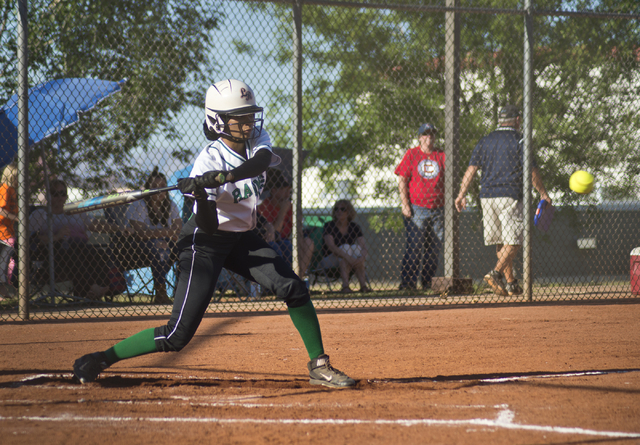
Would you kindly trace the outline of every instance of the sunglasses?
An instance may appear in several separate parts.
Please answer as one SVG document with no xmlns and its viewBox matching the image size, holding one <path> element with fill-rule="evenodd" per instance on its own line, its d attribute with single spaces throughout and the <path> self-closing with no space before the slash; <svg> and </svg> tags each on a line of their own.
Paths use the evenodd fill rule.
<svg viewBox="0 0 640 445">
<path fill-rule="evenodd" d="M 347 208 L 345 207 L 334 207 L 334 212 L 340 211 L 342 212 L 346 212 L 347 210 Z"/>
<path fill-rule="evenodd" d="M 51 194 L 52 197 L 65 197 L 67 196 L 67 192 L 65 191 L 52 191 Z"/>
</svg>

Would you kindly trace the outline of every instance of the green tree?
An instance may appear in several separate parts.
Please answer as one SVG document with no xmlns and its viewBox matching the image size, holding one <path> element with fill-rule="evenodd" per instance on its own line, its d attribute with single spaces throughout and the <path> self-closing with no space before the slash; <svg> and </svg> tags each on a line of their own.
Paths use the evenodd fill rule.
<svg viewBox="0 0 640 445">
<path fill-rule="evenodd" d="M 81 123 L 64 131 L 61 140 L 61 155 L 51 148 L 57 138 L 46 141 L 47 152 L 56 159 L 47 162 L 54 171 L 74 184 L 96 189 L 109 187 L 108 178 L 115 178 L 139 185 L 141 173 L 150 166 L 132 165 L 130 153 L 135 149 L 150 150 L 150 135 L 161 133 L 170 140 L 179 137 L 179 130 L 172 125 L 172 118 L 188 104 L 201 105 L 213 64 L 211 31 L 218 27 L 220 16 L 207 1 L 167 0 L 152 0 L 141 2 L 126 0 L 93 1 L 85 0 L 68 2 L 39 0 L 29 3 L 29 82 L 32 86 L 52 79 L 68 77 L 86 77 L 117 81 L 127 79 L 121 92 L 81 119 Z M 17 22 L 15 1 L 0 0 L 1 25 L 0 76 L 0 98 L 8 99 L 17 88 L 16 31 Z M 178 147 L 171 155 L 182 159 L 191 154 Z"/>
<path fill-rule="evenodd" d="M 389 1 L 390 9 L 345 8 L 303 5 L 304 75 L 304 148 L 311 152 L 310 161 L 322 167 L 326 179 L 334 178 L 347 168 L 357 175 L 364 175 L 368 166 L 391 167 L 413 142 L 419 123 L 429 121 L 444 129 L 444 94 L 445 14 L 417 10 L 391 9 L 392 4 L 407 2 Z M 622 168 L 629 174 L 611 191 L 619 197 L 627 197 L 636 192 L 632 182 L 638 173 L 638 147 L 640 135 L 640 110 L 635 100 L 640 92 L 640 25 L 637 20 L 604 18 L 534 16 L 534 145 L 549 189 L 562 193 L 567 190 L 568 177 L 575 169 L 584 168 L 596 174 Z M 523 104 L 523 44 L 524 20 L 521 15 L 461 14 L 461 114 L 460 139 L 463 172 L 476 141 L 495 127 L 499 108 L 506 103 Z M 640 13 L 640 5 L 632 0 L 533 1 L 535 9 Z M 278 26 L 280 47 L 271 55 L 287 65 L 291 58 L 291 5 L 265 4 L 257 6 L 273 17 Z M 468 0 L 460 6 L 517 9 L 523 6 L 515 0 L 487 0 L 481 4 Z M 395 182 L 380 183 L 372 193 L 395 193 Z M 291 96 L 279 95 L 279 108 L 287 106 Z M 280 138 L 289 127 L 289 122 L 279 122 Z M 284 146 L 291 142 L 284 139 L 276 142 Z M 565 200 L 576 199 L 567 193 Z"/>
</svg>

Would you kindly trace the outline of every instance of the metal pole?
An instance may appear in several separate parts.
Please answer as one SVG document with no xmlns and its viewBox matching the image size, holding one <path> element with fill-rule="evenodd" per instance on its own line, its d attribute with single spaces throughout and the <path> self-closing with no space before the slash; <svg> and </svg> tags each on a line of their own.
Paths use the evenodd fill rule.
<svg viewBox="0 0 640 445">
<path fill-rule="evenodd" d="M 292 184 L 293 192 L 293 203 L 292 207 L 293 217 L 292 246 L 293 252 L 293 268 L 300 276 L 307 271 L 301 271 L 299 265 L 299 249 L 302 238 L 302 147 L 303 143 L 302 120 L 302 6 L 303 0 L 293 0 L 293 16 L 294 26 L 292 39 L 293 41 L 293 94 L 292 115 L 293 139 L 293 151 L 292 155 L 293 173 Z"/>
<path fill-rule="evenodd" d="M 460 275 L 459 246 L 459 215 L 455 208 L 456 191 L 460 180 L 459 152 L 460 78 L 460 64 L 459 60 L 460 44 L 460 25 L 459 14 L 454 12 L 446 12 L 445 17 L 445 157 L 445 229 L 444 252 L 444 277 L 452 277 L 452 285 Z M 446 7 L 454 7 L 458 6 L 458 0 L 446 0 Z"/>
<path fill-rule="evenodd" d="M 28 122 L 28 60 L 27 39 L 28 35 L 27 0 L 20 0 L 17 2 L 18 8 L 18 29 L 17 58 L 19 70 L 18 79 L 18 104 L 19 122 L 17 134 L 18 148 L 17 152 L 18 186 L 19 215 L 18 222 L 18 260 L 19 282 L 18 286 L 19 308 L 19 319 L 28 321 L 29 317 L 28 297 L 29 293 L 29 244 L 28 240 L 29 234 L 28 220 L 29 214 L 28 143 L 29 145 Z"/>
<path fill-rule="evenodd" d="M 531 239 L 532 223 L 532 157 L 532 93 L 533 65 L 532 61 L 533 39 L 533 28 L 532 17 L 530 13 L 532 7 L 531 0 L 525 0 L 524 30 L 524 43 L 523 118 L 523 197 L 524 238 L 523 243 L 523 286 L 524 296 L 528 301 L 532 301 Z"/>
</svg>

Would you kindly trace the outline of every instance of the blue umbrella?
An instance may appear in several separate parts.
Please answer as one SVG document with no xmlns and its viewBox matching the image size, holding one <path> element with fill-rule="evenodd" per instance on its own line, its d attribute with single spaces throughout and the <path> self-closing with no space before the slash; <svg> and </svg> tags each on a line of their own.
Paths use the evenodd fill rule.
<svg viewBox="0 0 640 445">
<path fill-rule="evenodd" d="M 121 90 L 121 85 L 124 81 L 114 82 L 95 79 L 69 78 L 54 80 L 31 88 L 28 92 L 28 100 L 29 122 L 28 131 L 30 147 L 52 135 L 59 134 L 65 128 L 79 121 L 79 113 L 90 110 L 106 97 Z M 14 94 L 0 110 L 0 166 L 10 163 L 14 158 L 17 152 L 17 128 L 19 123 L 18 96 Z M 55 290 L 51 204 L 48 174 L 44 163 L 45 171 L 44 179 L 47 197 L 48 232 L 49 236 L 49 253 L 50 295 L 55 295 Z M 43 163 L 45 158 L 43 151 Z"/>
<path fill-rule="evenodd" d="M 28 93 L 29 97 L 28 105 L 29 111 L 29 146 L 39 142 L 52 135 L 57 134 L 63 129 L 79 121 L 79 113 L 88 111 L 106 97 L 121 90 L 121 86 L 125 81 L 114 82 L 95 79 L 69 78 L 54 80 L 31 88 Z M 0 110 L 0 166 L 10 163 L 17 152 L 18 102 L 18 96 L 14 94 Z"/>
</svg>

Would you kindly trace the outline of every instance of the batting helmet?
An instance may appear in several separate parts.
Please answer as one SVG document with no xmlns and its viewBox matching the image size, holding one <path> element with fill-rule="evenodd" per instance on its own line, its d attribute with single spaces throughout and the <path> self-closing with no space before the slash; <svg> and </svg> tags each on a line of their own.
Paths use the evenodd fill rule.
<svg viewBox="0 0 640 445">
<path fill-rule="evenodd" d="M 206 94 L 205 109 L 205 133 L 208 138 L 214 140 L 223 135 L 228 138 L 235 141 L 242 141 L 237 138 L 230 135 L 227 126 L 228 121 L 230 117 L 254 114 L 260 115 L 255 117 L 253 122 L 254 128 L 251 138 L 257 137 L 261 134 L 263 119 L 263 108 L 256 105 L 255 96 L 251 88 L 244 82 L 233 79 L 228 79 L 216 83 L 210 86 Z"/>
</svg>

